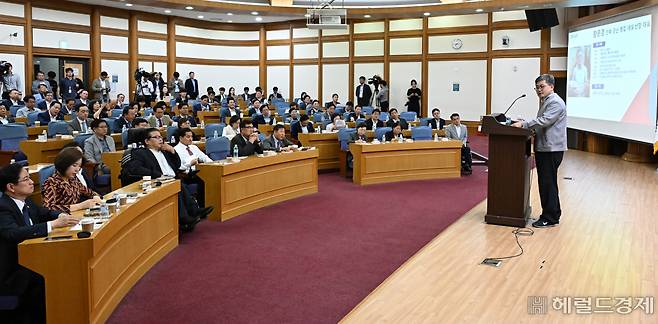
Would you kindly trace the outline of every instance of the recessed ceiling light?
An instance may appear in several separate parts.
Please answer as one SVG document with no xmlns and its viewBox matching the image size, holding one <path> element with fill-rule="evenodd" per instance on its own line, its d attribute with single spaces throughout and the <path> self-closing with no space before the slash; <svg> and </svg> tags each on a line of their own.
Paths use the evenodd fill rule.
<svg viewBox="0 0 658 324">
<path fill-rule="evenodd" d="M 430 16 L 432 14 L 428 12 L 426 12 L 422 15 L 426 16 Z"/>
<path fill-rule="evenodd" d="M 229 16 L 232 16 L 234 14 L 230 12 L 226 14 Z"/>
<path fill-rule="evenodd" d="M 167 9 L 163 11 L 168 14 L 172 12 L 171 10 Z"/>
<path fill-rule="evenodd" d="M 228 20 L 228 23 L 233 23 L 233 21 L 232 20 Z"/>
<path fill-rule="evenodd" d="M 371 15 L 367 14 L 363 16 L 365 17 L 363 18 L 371 18 Z"/>
<path fill-rule="evenodd" d="M 132 7 L 134 5 L 130 3 L 126 3 L 125 6 L 130 7 Z"/>
<path fill-rule="evenodd" d="M 261 17 L 256 17 L 255 20 L 260 22 L 261 21 L 264 19 Z"/>
<path fill-rule="evenodd" d="M 199 19 L 203 19 L 205 17 L 203 15 L 199 15 L 197 16 Z"/>
<path fill-rule="evenodd" d="M 475 11 L 479 13 L 479 12 L 483 12 L 483 9 L 476 9 Z"/>
<path fill-rule="evenodd" d="M 251 12 L 252 15 L 258 15 L 259 13 L 255 11 Z"/>
<path fill-rule="evenodd" d="M 195 8 L 191 6 L 186 6 L 185 9 L 188 10 L 192 10 Z"/>
</svg>

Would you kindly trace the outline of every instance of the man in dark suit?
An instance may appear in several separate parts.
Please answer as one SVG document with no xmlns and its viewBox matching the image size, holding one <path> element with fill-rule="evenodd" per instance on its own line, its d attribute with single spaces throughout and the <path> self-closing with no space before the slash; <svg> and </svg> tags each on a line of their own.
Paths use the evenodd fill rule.
<svg viewBox="0 0 658 324">
<path fill-rule="evenodd" d="M 53 101 L 56 101 L 53 96 L 53 92 L 47 92 L 45 96 L 45 99 L 37 103 L 37 108 L 43 111 L 43 110 L 47 110 L 50 105 Z M 28 96 L 24 98 L 28 98 L 30 96 Z"/>
<path fill-rule="evenodd" d="M 45 323 L 45 286 L 43 277 L 36 273 L 18 264 L 18 258 L 17 245 L 24 240 L 46 236 L 55 228 L 73 226 L 80 220 L 67 214 L 48 210 L 33 203 L 30 198 L 34 189 L 34 184 L 25 168 L 15 163 L 0 169 L 0 190 L 4 193 L 0 198 L 0 295 L 19 297 L 19 307 L 11 314 L 3 314 L 2 322 L 6 319 L 8 323 Z"/>
<path fill-rule="evenodd" d="M 366 130 L 366 126 L 365 123 L 359 123 L 356 128 L 357 128 L 355 133 L 350 134 L 350 138 L 349 143 L 354 143 L 356 142 L 363 143 L 367 142 Z"/>
<path fill-rule="evenodd" d="M 89 108 L 84 105 L 79 107 L 78 107 L 76 115 L 77 116 L 68 122 L 68 127 L 70 132 L 76 131 L 82 133 L 91 133 L 91 123 L 93 119 L 88 118 L 89 114 Z"/>
<path fill-rule="evenodd" d="M 3 103 L 0 103 L 0 124 L 7 124 L 14 123 L 15 121 L 14 117 L 10 116 L 10 112 L 9 111 Z"/>
<path fill-rule="evenodd" d="M 89 106 L 91 102 L 90 101 L 88 98 L 89 94 L 87 90 L 83 90 L 80 92 L 80 96 L 78 100 L 77 98 L 75 101 L 75 108 L 85 105 Z M 69 111 L 74 111 L 70 109 L 69 109 Z"/>
<path fill-rule="evenodd" d="M 263 150 L 260 143 L 258 134 L 253 131 L 254 129 L 252 124 L 244 119 L 240 123 L 240 134 L 234 136 L 231 142 L 231 151 L 237 144 L 239 156 L 249 156 L 258 153 L 262 154 Z"/>
<path fill-rule="evenodd" d="M 255 129 L 258 129 L 258 125 L 261 124 L 273 125 L 277 122 L 274 116 L 272 116 L 268 106 L 267 105 L 263 105 L 259 108 L 261 113 L 257 115 L 253 118 L 252 123 Z"/>
<path fill-rule="evenodd" d="M 129 106 L 125 106 L 122 111 L 122 116 L 115 121 L 112 129 L 114 133 L 121 133 L 124 128 L 129 129 L 133 127 L 132 121 L 136 118 L 136 113 L 135 109 L 134 109 Z"/>
<path fill-rule="evenodd" d="M 390 119 L 386 122 L 386 126 L 392 128 L 394 124 L 399 124 L 402 128 L 403 129 L 409 129 L 409 126 L 406 120 L 400 118 L 400 115 L 396 108 L 389 109 Z"/>
<path fill-rule="evenodd" d="M 162 136 L 157 128 L 149 128 L 142 133 L 144 137 L 142 142 L 146 146 L 143 148 L 132 149 L 127 162 L 122 165 L 121 175 L 122 179 L 122 183 L 140 179 L 144 176 L 149 176 L 153 179 L 159 178 L 163 176 L 176 177 L 176 170 L 179 170 L 181 163 L 180 158 L 173 147 L 164 142 Z M 181 191 L 179 195 L 179 223 L 187 230 L 191 230 L 201 218 L 205 217 L 212 211 L 212 207 L 200 209 L 184 186 L 181 186 Z"/>
<path fill-rule="evenodd" d="M 290 151 L 290 146 L 294 144 L 285 137 L 285 128 L 282 124 L 278 124 L 273 127 L 273 131 L 271 136 L 267 137 L 263 142 L 262 146 L 264 150 L 274 151 L 278 152 L 285 151 Z"/>
<path fill-rule="evenodd" d="M 397 123 L 393 123 L 392 125 L 387 127 L 391 127 L 391 131 L 386 132 L 385 137 L 386 141 L 391 141 L 399 139 L 402 133 L 402 129 L 401 124 Z"/>
<path fill-rule="evenodd" d="M 194 100 L 198 97 L 199 93 L 199 89 L 198 80 L 195 79 L 195 73 L 193 72 L 189 72 L 189 77 L 185 82 L 185 87 L 187 95 L 188 98 Z"/>
<path fill-rule="evenodd" d="M 173 120 L 180 125 L 182 121 L 186 120 L 190 123 L 190 127 L 197 127 L 197 125 L 195 117 L 191 115 L 189 115 L 189 106 L 185 103 L 180 103 L 182 104 L 178 104 L 178 109 L 179 115 L 174 117 Z"/>
<path fill-rule="evenodd" d="M 428 126 L 429 126 L 433 129 L 443 129 L 445 125 L 445 120 L 441 118 L 440 117 L 440 111 L 437 107 L 432 110 L 432 114 L 433 118 L 428 121 Z"/>
<path fill-rule="evenodd" d="M 315 131 L 313 126 L 309 119 L 309 115 L 303 114 L 305 115 L 301 115 L 299 122 L 298 122 L 291 124 L 291 137 L 296 140 L 298 140 L 298 134 L 301 133 L 312 133 Z"/>
<path fill-rule="evenodd" d="M 362 107 L 357 105 L 358 106 L 354 107 L 354 112 L 350 113 L 348 122 L 349 121 L 352 122 L 356 122 L 356 120 L 360 119 L 364 119 L 366 118 L 364 114 L 362 112 Z"/>
<path fill-rule="evenodd" d="M 356 87 L 356 92 L 357 104 L 363 107 L 364 106 L 369 106 L 371 105 L 371 101 L 372 91 L 369 85 L 365 83 L 366 79 L 363 75 L 359 79 L 360 84 Z"/>
<path fill-rule="evenodd" d="M 59 120 L 64 120 L 64 116 L 61 112 L 61 104 L 58 102 L 52 102 L 50 107 L 48 110 L 41 112 L 37 114 L 37 120 L 40 121 L 41 125 L 47 125 L 50 121 Z"/>
<path fill-rule="evenodd" d="M 20 93 L 17 89 L 14 89 L 10 90 L 8 95 L 8 99 L 4 100 L 3 102 L 6 108 L 9 109 L 13 106 L 25 106 L 24 102 L 20 100 Z"/>
<path fill-rule="evenodd" d="M 372 113 L 371 118 L 365 121 L 365 124 L 367 128 L 367 130 L 373 130 L 373 125 L 375 126 L 374 128 L 378 128 L 383 127 L 385 126 L 383 122 L 379 119 L 380 112 L 379 109 L 374 109 Z"/>
<path fill-rule="evenodd" d="M 251 102 L 251 100 L 253 96 L 252 94 L 249 94 L 249 90 L 251 90 L 247 87 L 244 87 L 244 93 L 239 96 L 247 103 Z"/>
<path fill-rule="evenodd" d="M 334 118 L 337 114 L 335 112 L 335 105 L 331 102 L 329 102 L 327 107 L 323 114 L 324 121 L 325 120 L 329 120 L 327 121 L 333 122 Z"/>
<path fill-rule="evenodd" d="M 227 105 L 229 106 L 226 108 L 222 108 L 220 112 L 220 116 L 224 121 L 224 118 L 229 117 L 236 115 L 241 117 L 242 115 L 240 108 L 236 105 L 236 101 L 232 98 L 228 98 Z"/>
</svg>

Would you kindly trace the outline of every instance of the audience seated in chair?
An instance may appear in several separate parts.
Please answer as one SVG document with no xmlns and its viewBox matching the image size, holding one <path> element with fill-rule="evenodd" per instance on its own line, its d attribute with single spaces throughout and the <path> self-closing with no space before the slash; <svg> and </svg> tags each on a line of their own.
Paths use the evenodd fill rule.
<svg viewBox="0 0 658 324">
<path fill-rule="evenodd" d="M 278 124 L 273 127 L 272 134 L 263 141 L 262 146 L 263 151 L 274 151 L 278 152 L 285 151 L 290 151 L 290 146 L 294 144 L 285 137 L 285 129 L 284 125 Z"/>
<path fill-rule="evenodd" d="M 93 119 L 88 118 L 89 114 L 89 109 L 85 104 L 77 108 L 76 117 L 68 122 L 68 128 L 70 133 L 73 133 L 75 131 L 81 133 L 87 133 L 91 131 L 91 124 Z"/>
<path fill-rule="evenodd" d="M 402 128 L 401 124 L 397 123 L 394 123 L 390 125 L 392 126 L 388 126 L 386 127 L 391 127 L 391 131 L 387 132 L 385 136 L 386 141 L 399 141 L 402 137 Z"/>
<path fill-rule="evenodd" d="M 13 163 L 0 169 L 0 222 L 0 276 L 0 296 L 17 296 L 20 302 L 17 308 L 10 313 L 3 313 L 2 322 L 11 323 L 46 323 L 45 296 L 45 284 L 42 276 L 18 264 L 18 244 L 25 240 L 47 236 L 52 230 L 76 225 L 80 220 L 62 212 L 50 210 L 37 205 L 29 198 L 33 194 L 34 184 L 29 175 L 27 170 L 19 164 Z"/>
<path fill-rule="evenodd" d="M 35 98 L 32 96 L 27 96 L 24 98 L 25 106 L 17 110 L 15 118 L 16 117 L 22 117 L 27 118 L 28 114 L 34 112 L 39 112 L 43 110 L 47 110 L 46 109 L 48 101 L 42 101 L 44 104 L 44 108 L 42 109 L 35 106 L 36 104 Z M 52 97 L 52 93 L 51 95 L 51 100 L 48 102 L 53 102 Z M 11 107 L 7 107 L 8 109 Z"/>
<path fill-rule="evenodd" d="M 291 125 L 291 136 L 294 140 L 298 140 L 298 134 L 301 133 L 307 134 L 308 133 L 313 133 L 314 129 L 313 125 L 310 121 L 309 115 L 305 114 L 300 116 L 300 121 Z"/>
<path fill-rule="evenodd" d="M 392 108 L 389 110 L 390 118 L 386 123 L 386 127 L 390 127 L 393 128 L 393 126 L 391 125 L 398 124 L 401 126 L 403 130 L 408 129 L 409 129 L 409 125 L 406 120 L 400 118 L 400 114 L 396 108 Z"/>
<path fill-rule="evenodd" d="M 253 118 L 252 123 L 254 127 L 257 131 L 258 125 L 262 124 L 267 125 L 273 125 L 277 122 L 276 121 L 275 117 L 272 115 L 268 105 L 263 105 L 259 108 L 261 113 Z"/>
<path fill-rule="evenodd" d="M 12 117 L 11 117 L 7 108 L 3 103 L 0 103 L 0 124 L 8 124 L 16 122 L 14 121 L 16 120 Z"/>
<path fill-rule="evenodd" d="M 433 129 L 443 129 L 445 126 L 445 120 L 441 118 L 440 117 L 440 111 L 437 107 L 432 110 L 432 119 L 428 120 L 428 126 L 429 126 Z"/>
<path fill-rule="evenodd" d="M 174 121 L 178 123 L 180 128 L 181 121 L 186 120 L 187 120 L 190 125 L 190 127 L 197 127 L 197 125 L 196 120 L 194 116 L 189 114 L 189 106 L 185 103 L 182 103 L 178 104 L 178 109 L 179 115 L 174 117 Z"/>
<path fill-rule="evenodd" d="M 239 126 L 241 122 L 241 118 L 239 116 L 235 115 L 231 116 L 229 121 L 229 125 L 223 128 L 221 136 L 228 138 L 230 140 L 232 140 L 236 135 L 240 133 L 240 129 Z"/>
<path fill-rule="evenodd" d="M 205 185 L 202 179 L 196 175 L 196 164 L 210 162 L 214 161 L 209 157 L 195 145 L 193 143 L 193 132 L 188 128 L 179 128 L 176 133 L 176 139 L 178 142 L 174 148 L 181 161 L 179 169 L 183 182 L 188 185 L 195 184 L 196 186 L 197 200 L 199 207 L 205 207 Z"/>
<path fill-rule="evenodd" d="M 385 125 L 383 121 L 379 120 L 379 117 L 380 113 L 379 109 L 374 109 L 370 117 L 372 117 L 371 118 L 365 121 L 365 123 L 367 130 L 372 130 L 375 128 L 385 127 Z"/>
<path fill-rule="evenodd" d="M 365 119 L 366 117 L 362 112 L 362 107 L 357 105 L 358 106 L 354 107 L 354 111 L 350 113 L 349 118 L 349 122 L 356 122 L 356 120 L 361 119 Z"/>
<path fill-rule="evenodd" d="M 42 191 L 45 208 L 64 212 L 68 212 L 90 208 L 99 204 L 101 200 L 100 196 L 80 181 L 78 175 L 82 167 L 83 154 L 79 148 L 72 147 L 68 147 L 60 151 L 54 162 L 56 172 L 45 181 Z"/>
<path fill-rule="evenodd" d="M 258 153 L 262 154 L 263 152 L 259 138 L 258 134 L 254 132 L 253 125 L 249 122 L 243 119 L 240 123 L 240 134 L 236 135 L 231 141 L 231 153 L 237 144 L 239 156 L 249 156 Z"/>
<path fill-rule="evenodd" d="M 102 119 L 97 119 L 92 121 L 91 128 L 93 132 L 92 136 L 85 140 L 84 145 L 84 156 L 86 160 L 97 165 L 95 170 L 104 174 L 110 174 L 110 168 L 102 162 L 102 153 L 109 152 L 115 152 L 116 150 L 114 141 L 112 137 L 108 135 L 108 125 L 106 121 Z"/>
<path fill-rule="evenodd" d="M 61 109 L 61 104 L 58 102 L 53 102 L 49 108 L 48 110 L 39 113 L 36 120 L 40 121 L 41 125 L 47 125 L 50 121 L 59 120 L 64 120 L 64 114 L 62 114 Z"/>
<path fill-rule="evenodd" d="M 462 165 L 462 171 L 468 174 L 472 173 L 472 159 L 470 147 L 468 147 L 468 140 L 467 127 L 460 122 L 460 117 L 458 113 L 454 113 L 450 116 L 451 120 L 451 124 L 445 127 L 445 131 L 447 139 L 460 140 L 462 143 L 461 153 Z"/>
<path fill-rule="evenodd" d="M 150 126 L 159 128 L 171 126 L 172 122 L 172 121 L 170 117 L 164 114 L 164 108 L 160 106 L 156 106 L 153 111 L 155 111 L 153 115 L 148 117 L 148 121 Z"/>
</svg>

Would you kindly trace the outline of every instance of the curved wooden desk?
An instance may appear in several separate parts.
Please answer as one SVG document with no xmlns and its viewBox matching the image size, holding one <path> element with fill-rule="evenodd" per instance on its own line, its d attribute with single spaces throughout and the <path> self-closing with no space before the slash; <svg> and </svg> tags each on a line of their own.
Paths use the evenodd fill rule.
<svg viewBox="0 0 658 324">
<path fill-rule="evenodd" d="M 400 143 L 395 142 L 382 144 L 361 144 L 353 143 L 349 145 L 350 150 L 353 155 L 353 182 L 360 185 L 412 180 L 460 177 L 461 161 L 461 141 L 420 141 Z"/>
<path fill-rule="evenodd" d="M 300 151 L 301 152 L 282 153 L 275 156 L 263 157 L 251 156 L 236 163 L 222 165 L 216 162 L 212 163 L 205 163 L 198 165 L 199 175 L 205 182 L 205 199 L 206 205 L 215 207 L 213 213 L 209 214 L 209 219 L 225 221 L 241 214 L 283 201 L 318 192 L 318 178 L 317 174 L 318 150 Z"/>
<path fill-rule="evenodd" d="M 322 133 L 310 133 L 306 134 L 302 133 L 298 133 L 298 138 L 301 144 L 306 147 L 315 147 L 319 150 L 318 166 L 318 170 L 324 170 L 339 169 L 339 160 L 340 144 L 338 141 L 338 132 L 324 132 Z"/>
<path fill-rule="evenodd" d="M 89 239 L 77 239 L 75 233 L 68 230 L 54 230 L 49 236 L 59 236 L 72 235 L 70 239 L 47 241 L 43 238 L 27 240 L 18 245 L 19 263 L 24 266 L 40 274 L 45 278 L 47 319 L 47 323 L 101 323 L 106 321 L 123 297 L 142 276 L 156 263 L 178 245 L 178 193 L 180 189 L 180 181 L 176 181 L 164 185 L 133 203 L 125 206 L 101 227 L 93 232 Z M 116 192 L 139 192 L 139 183 L 135 183 Z"/>
</svg>

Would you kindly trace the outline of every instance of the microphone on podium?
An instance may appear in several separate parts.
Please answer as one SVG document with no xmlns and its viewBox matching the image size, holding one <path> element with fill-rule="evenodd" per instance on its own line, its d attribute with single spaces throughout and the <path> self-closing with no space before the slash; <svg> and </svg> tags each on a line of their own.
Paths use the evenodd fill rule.
<svg viewBox="0 0 658 324">
<path fill-rule="evenodd" d="M 522 98 L 526 97 L 526 94 L 522 94 L 522 95 L 516 98 L 511 104 L 506 111 L 502 114 L 498 115 L 495 117 L 497 121 L 501 123 L 505 123 L 509 124 L 511 121 L 511 119 L 507 118 L 506 115 L 508 112 L 516 102 L 518 100 Z"/>
</svg>

